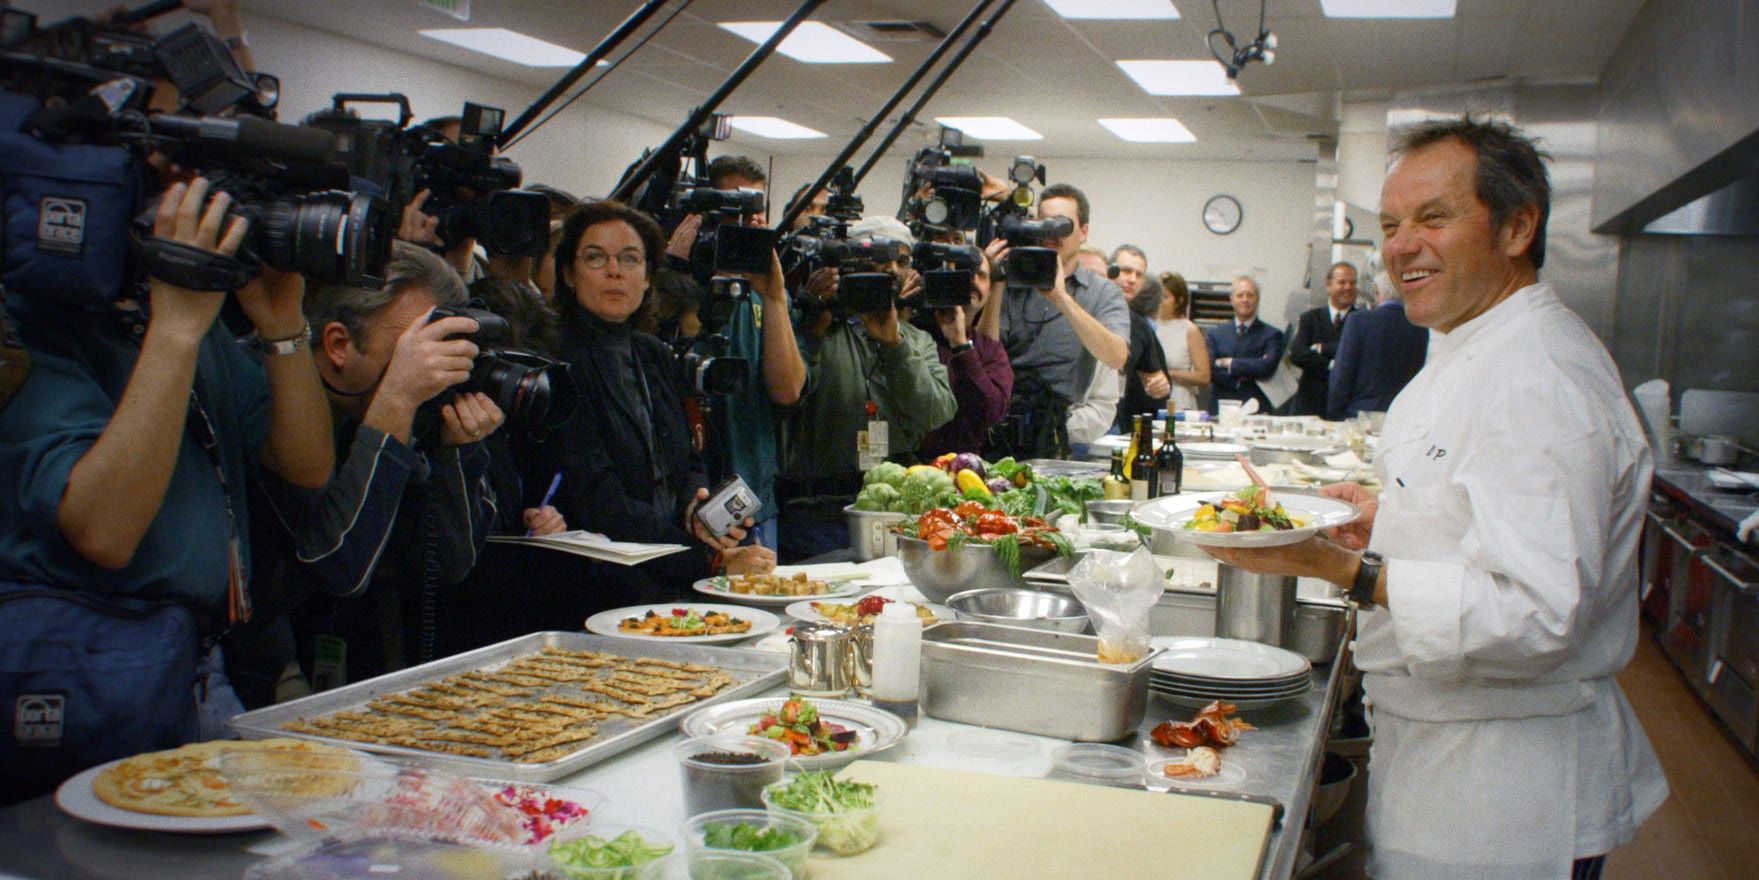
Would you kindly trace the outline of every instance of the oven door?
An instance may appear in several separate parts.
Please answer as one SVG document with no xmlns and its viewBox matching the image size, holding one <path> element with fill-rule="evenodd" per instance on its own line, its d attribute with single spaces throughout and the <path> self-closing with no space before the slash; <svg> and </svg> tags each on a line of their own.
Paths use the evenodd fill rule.
<svg viewBox="0 0 1759 880">
<path fill-rule="evenodd" d="M 1759 630 L 1759 562 L 1732 550 L 1718 548 L 1704 554 L 1701 561 L 1711 574 L 1713 604 L 1706 700 L 1750 751 L 1759 751 Z"/>
<path fill-rule="evenodd" d="M 1705 692 L 1708 656 L 1711 580 L 1710 569 L 1702 563 L 1702 555 L 1714 542 L 1714 538 L 1704 529 L 1687 520 L 1680 520 L 1661 527 L 1670 558 L 1669 573 L 1668 617 L 1663 632 L 1662 647 L 1684 673 L 1691 686 L 1701 695 Z"/>
</svg>

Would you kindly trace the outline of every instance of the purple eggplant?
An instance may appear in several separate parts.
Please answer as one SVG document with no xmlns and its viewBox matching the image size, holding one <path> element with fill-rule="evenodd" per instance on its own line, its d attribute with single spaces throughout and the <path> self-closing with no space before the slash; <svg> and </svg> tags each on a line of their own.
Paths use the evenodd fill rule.
<svg viewBox="0 0 1759 880">
<path fill-rule="evenodd" d="M 981 478 L 986 475 L 985 465 L 981 457 L 973 453 L 958 453 L 954 460 L 952 470 L 955 474 L 962 470 L 971 470 Z"/>
</svg>

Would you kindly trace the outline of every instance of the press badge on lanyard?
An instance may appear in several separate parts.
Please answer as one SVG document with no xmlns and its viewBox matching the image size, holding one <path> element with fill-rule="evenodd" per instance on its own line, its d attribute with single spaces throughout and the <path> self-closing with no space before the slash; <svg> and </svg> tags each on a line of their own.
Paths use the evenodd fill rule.
<svg viewBox="0 0 1759 880">
<path fill-rule="evenodd" d="M 859 431 L 857 435 L 858 467 L 863 471 L 869 470 L 889 457 L 889 436 L 887 422 L 877 419 L 877 406 L 873 400 L 867 400 L 866 407 L 868 421 L 866 430 Z"/>
<path fill-rule="evenodd" d="M 226 617 L 228 625 L 250 621 L 252 612 L 240 536 L 225 473 L 221 461 L 217 436 L 212 423 L 193 388 L 190 397 L 190 408 L 195 418 L 190 421 L 195 430 L 198 445 L 206 453 L 215 469 L 228 522 Z"/>
</svg>

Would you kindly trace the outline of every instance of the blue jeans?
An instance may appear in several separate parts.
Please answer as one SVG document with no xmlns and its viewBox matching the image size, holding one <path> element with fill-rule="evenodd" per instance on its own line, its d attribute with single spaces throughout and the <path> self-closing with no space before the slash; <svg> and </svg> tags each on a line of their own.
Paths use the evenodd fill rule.
<svg viewBox="0 0 1759 880">
<path fill-rule="evenodd" d="M 205 699 L 199 699 L 200 740 L 230 739 L 236 737 L 229 722 L 232 717 L 243 712 L 244 708 L 223 671 L 225 666 L 221 648 L 216 645 L 197 663 L 197 675 L 202 684 L 198 689 L 198 698 L 205 692 Z"/>
</svg>

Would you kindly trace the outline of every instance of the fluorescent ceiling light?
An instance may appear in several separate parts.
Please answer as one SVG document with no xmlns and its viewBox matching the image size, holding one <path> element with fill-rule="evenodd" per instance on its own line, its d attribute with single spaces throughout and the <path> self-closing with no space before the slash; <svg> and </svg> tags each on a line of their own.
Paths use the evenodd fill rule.
<svg viewBox="0 0 1759 880">
<path fill-rule="evenodd" d="M 736 115 L 729 118 L 730 127 L 765 138 L 782 140 L 789 139 L 811 139 L 826 138 L 826 134 L 778 117 L 768 116 L 740 116 Z"/>
<path fill-rule="evenodd" d="M 1008 117 L 937 117 L 936 121 L 945 126 L 956 129 L 972 137 L 983 140 L 1038 140 L 1043 138 L 1041 134 Z"/>
<path fill-rule="evenodd" d="M 805 63 L 887 63 L 893 60 L 890 56 L 821 22 L 802 22 L 782 41 L 777 50 L 782 54 Z M 781 26 L 781 22 L 720 22 L 720 27 L 760 45 L 772 36 Z"/>
<path fill-rule="evenodd" d="M 585 58 L 585 54 L 544 40 L 502 28 L 465 28 L 461 29 L 432 29 L 418 31 L 423 36 L 526 66 L 543 68 L 572 67 L 578 64 Z"/>
<path fill-rule="evenodd" d="M 1240 91 L 1237 83 L 1227 78 L 1225 69 L 1216 61 L 1194 60 L 1177 61 L 1157 60 L 1121 60 L 1116 63 L 1132 79 L 1150 95 L 1239 95 Z"/>
<path fill-rule="evenodd" d="M 1122 140 L 1134 142 L 1155 143 L 1191 143 L 1196 141 L 1195 136 L 1174 117 L 1156 118 L 1102 118 L 1097 121 Z"/>
<path fill-rule="evenodd" d="M 1064 18 L 1075 20 L 1135 19 L 1140 20 L 1158 19 L 1171 20 L 1179 18 L 1179 13 L 1170 0 L 1045 0 L 1046 4 Z"/>
<path fill-rule="evenodd" d="M 1432 19 L 1454 18 L 1456 9 L 1456 0 L 1320 0 L 1324 16 L 1331 18 Z"/>
</svg>

